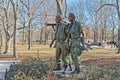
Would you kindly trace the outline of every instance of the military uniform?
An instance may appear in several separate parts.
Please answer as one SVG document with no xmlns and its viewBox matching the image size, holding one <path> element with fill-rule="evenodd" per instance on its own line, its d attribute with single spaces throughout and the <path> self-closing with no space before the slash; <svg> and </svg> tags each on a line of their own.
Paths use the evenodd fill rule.
<svg viewBox="0 0 120 80">
<path fill-rule="evenodd" d="M 66 45 L 66 41 L 67 35 L 65 32 L 65 27 L 67 26 L 63 23 L 60 24 L 57 24 L 56 27 L 55 32 L 56 46 L 56 64 L 59 64 L 57 65 L 61 64 L 62 60 L 64 64 L 64 65 L 68 65 L 70 63 L 69 59 L 68 55 L 69 57 Z"/>
<path fill-rule="evenodd" d="M 82 33 L 80 32 L 83 32 L 83 28 L 80 23 L 79 21 L 74 21 L 72 25 L 71 23 L 69 26 L 69 32 L 68 30 L 69 35 L 71 48 L 72 58 L 73 61 L 75 66 L 75 71 L 79 70 L 78 71 L 81 69 L 80 68 L 80 56 L 82 52 L 82 39 L 81 41 L 82 37 Z"/>
</svg>

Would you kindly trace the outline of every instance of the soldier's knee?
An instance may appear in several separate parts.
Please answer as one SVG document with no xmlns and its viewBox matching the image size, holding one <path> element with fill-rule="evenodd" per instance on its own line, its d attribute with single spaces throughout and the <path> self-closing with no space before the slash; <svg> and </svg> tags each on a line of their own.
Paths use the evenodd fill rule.
<svg viewBox="0 0 120 80">
<path fill-rule="evenodd" d="M 82 48 L 80 46 L 79 48 L 75 48 L 73 53 L 77 55 L 75 56 L 77 56 L 81 55 L 82 51 Z"/>
</svg>

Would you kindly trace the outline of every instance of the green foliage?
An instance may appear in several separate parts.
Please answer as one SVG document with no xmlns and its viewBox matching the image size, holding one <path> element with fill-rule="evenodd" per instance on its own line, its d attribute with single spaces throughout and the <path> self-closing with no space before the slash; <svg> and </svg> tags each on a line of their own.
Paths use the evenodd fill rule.
<svg viewBox="0 0 120 80">
<path fill-rule="evenodd" d="M 60 79 L 55 78 L 57 77 L 50 72 L 52 72 L 51 69 L 53 69 L 54 63 L 55 62 L 49 61 L 43 61 L 39 59 L 25 59 L 27 60 L 23 60 L 21 63 L 12 65 L 11 64 L 10 69 L 7 74 L 6 80 L 16 80 L 14 79 L 19 80 L 58 80 Z M 80 71 L 82 72 L 78 75 L 74 74 L 70 76 L 72 77 L 69 78 L 65 77 L 65 78 L 59 80 L 119 80 L 120 80 L 120 71 L 119 66 L 103 66 L 101 67 L 94 64 L 94 67 L 93 65 L 91 66 L 87 66 L 89 67 L 83 70 Z"/>
<path fill-rule="evenodd" d="M 119 67 L 115 66 L 116 67 L 103 67 L 105 68 L 101 67 L 103 68 L 100 67 L 92 66 L 87 69 L 83 71 L 81 71 L 81 73 L 79 75 L 73 74 L 71 78 L 65 80 L 120 80 L 120 71 Z"/>
<path fill-rule="evenodd" d="M 91 67 L 90 67 L 86 70 L 84 71 L 86 72 L 84 72 L 86 76 L 86 80 L 119 80 L 120 78 L 120 71 L 119 67 L 115 66 L 117 67 L 103 67 L 105 68 L 101 67 L 103 68 L 93 66 Z"/>
<path fill-rule="evenodd" d="M 5 79 L 10 80 L 15 80 L 13 79 L 22 80 L 33 80 L 47 77 L 48 76 L 47 73 L 48 75 L 51 71 L 52 68 L 53 70 L 54 63 L 50 61 L 46 62 L 48 61 L 43 61 L 39 59 L 26 59 L 27 60 L 23 60 L 21 63 L 12 65 L 11 64 L 10 69 L 7 73 L 7 78 Z"/>
</svg>

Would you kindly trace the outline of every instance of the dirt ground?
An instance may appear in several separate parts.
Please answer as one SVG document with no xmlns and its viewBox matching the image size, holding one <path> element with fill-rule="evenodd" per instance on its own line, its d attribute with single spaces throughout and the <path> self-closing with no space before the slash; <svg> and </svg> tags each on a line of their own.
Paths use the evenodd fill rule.
<svg viewBox="0 0 120 80">
<path fill-rule="evenodd" d="M 96 65 L 100 67 L 109 66 L 107 67 L 116 66 L 120 66 L 120 54 L 116 54 L 114 53 L 112 54 L 103 54 L 105 55 L 101 54 L 97 54 L 96 56 L 90 56 L 86 55 L 83 59 L 82 57 L 82 64 L 85 65 L 89 65 L 87 66 L 92 65 L 90 66 L 95 65 Z"/>
</svg>

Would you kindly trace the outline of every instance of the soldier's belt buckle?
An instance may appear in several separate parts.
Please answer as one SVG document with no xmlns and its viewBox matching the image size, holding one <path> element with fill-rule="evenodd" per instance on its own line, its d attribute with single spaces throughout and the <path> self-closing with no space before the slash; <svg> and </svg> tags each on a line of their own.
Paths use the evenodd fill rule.
<svg viewBox="0 0 120 80">
<path fill-rule="evenodd" d="M 73 38 L 73 40 L 81 40 L 81 38 Z"/>
</svg>

